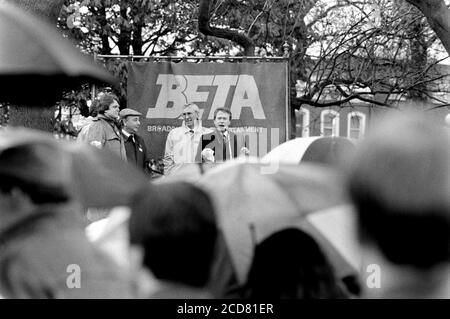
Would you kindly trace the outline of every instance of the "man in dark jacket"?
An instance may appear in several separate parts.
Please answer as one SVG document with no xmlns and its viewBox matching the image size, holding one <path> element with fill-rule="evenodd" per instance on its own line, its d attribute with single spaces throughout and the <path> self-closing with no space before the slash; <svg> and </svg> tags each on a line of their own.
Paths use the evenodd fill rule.
<svg viewBox="0 0 450 319">
<path fill-rule="evenodd" d="M 118 126 L 119 112 L 119 106 L 120 108 L 118 97 L 110 93 L 101 93 L 94 102 L 94 106 L 97 110 L 98 114 L 96 118 L 92 119 L 92 122 L 80 132 L 77 138 L 78 141 L 86 142 L 96 147 L 108 149 L 123 159 L 126 160 L 126 155 L 123 138 L 122 137 Z"/>
<path fill-rule="evenodd" d="M 223 162 L 232 158 L 236 158 L 240 154 L 248 155 L 249 151 L 239 139 L 237 135 L 232 132 L 228 129 L 231 122 L 232 115 L 230 110 L 225 108 L 217 108 L 214 113 L 214 121 L 215 129 L 213 132 L 202 135 L 197 151 L 196 162 Z"/>
<path fill-rule="evenodd" d="M 145 172 L 149 172 L 149 168 L 148 166 L 150 161 L 148 157 L 147 148 L 144 140 L 137 133 L 140 126 L 140 116 L 143 115 L 139 112 L 129 108 L 126 108 L 118 112 L 122 122 L 122 133 L 126 151 L 127 161 L 134 164 Z"/>
</svg>

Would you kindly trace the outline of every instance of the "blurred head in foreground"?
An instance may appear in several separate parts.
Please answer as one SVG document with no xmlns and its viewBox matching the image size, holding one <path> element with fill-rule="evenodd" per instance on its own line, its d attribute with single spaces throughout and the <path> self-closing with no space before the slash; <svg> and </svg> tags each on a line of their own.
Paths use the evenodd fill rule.
<svg viewBox="0 0 450 319">
<path fill-rule="evenodd" d="M 317 243 L 311 236 L 296 228 L 290 228 L 275 233 L 256 246 L 254 256 L 246 284 L 246 293 L 248 298 L 287 299 L 323 299 L 344 298 L 345 296 L 338 284 L 332 267 Z"/>
<path fill-rule="evenodd" d="M 131 217 L 129 223 L 130 243 L 141 246 L 143 250 L 143 263 L 152 273 L 156 278 L 168 282 L 194 287 L 203 287 L 208 283 L 217 234 L 216 222 L 213 207 L 207 194 L 197 187 L 185 182 L 170 182 L 147 189 L 142 189 L 133 200 Z"/>
<path fill-rule="evenodd" d="M 28 130 L 10 130 L 0 133 L 0 240 L 1 244 L 0 263 L 0 293 L 7 298 L 60 298 L 64 299 L 81 298 L 131 298 L 128 279 L 107 256 L 103 254 L 86 238 L 81 217 L 82 211 L 73 183 L 72 167 L 74 158 L 65 145 L 53 139 L 52 135 Z M 80 285 L 71 286 L 69 267 L 75 266 L 82 271 L 82 278 Z M 83 162 L 84 169 L 89 164 Z"/>
<path fill-rule="evenodd" d="M 349 166 L 348 184 L 351 197 L 357 207 L 361 242 L 367 246 L 374 247 L 392 264 L 411 267 L 418 270 L 426 270 L 449 261 L 450 230 L 450 141 L 448 132 L 442 127 L 429 122 L 417 113 L 391 113 L 375 127 L 359 147 L 355 157 Z"/>
<path fill-rule="evenodd" d="M 1 210 L 0 214 L 4 224 L 8 218 L 8 213 L 11 218 L 17 219 L 19 215 L 29 213 L 35 205 L 67 202 L 71 198 L 68 185 L 69 159 L 65 155 L 57 146 L 50 143 L 22 143 L 5 149 L 0 151 L 0 206 Z"/>
</svg>

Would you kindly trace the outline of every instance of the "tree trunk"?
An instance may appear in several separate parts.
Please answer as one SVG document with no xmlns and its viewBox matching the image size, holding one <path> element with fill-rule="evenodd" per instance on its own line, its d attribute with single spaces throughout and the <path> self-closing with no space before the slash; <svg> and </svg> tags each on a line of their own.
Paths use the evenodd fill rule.
<svg viewBox="0 0 450 319">
<path fill-rule="evenodd" d="M 9 111 L 9 120 L 8 125 L 15 126 L 21 126 L 51 132 L 53 131 L 54 111 L 54 107 L 18 106 L 10 106 Z M 36 15 L 45 20 L 56 27 L 57 20 L 65 0 L 38 0 L 40 1 L 32 0 L 6 0 L 12 3 L 31 13 Z"/>
<path fill-rule="evenodd" d="M 133 35 L 132 42 L 133 54 L 136 55 L 143 55 L 142 52 L 143 43 L 142 34 L 143 25 L 140 23 L 135 23 L 133 26 Z"/>
<path fill-rule="evenodd" d="M 418 75 L 426 73 L 427 63 L 428 61 L 426 40 L 424 38 L 424 33 L 425 25 L 421 22 L 422 19 L 418 19 L 411 23 L 409 32 L 411 53 L 410 51 L 410 68 L 415 72 L 413 73 Z M 425 93 L 427 90 L 427 84 L 420 81 L 420 79 L 415 80 L 421 84 L 419 84 L 414 86 L 414 90 L 408 92 L 413 101 L 419 102 L 423 102 L 427 99 Z"/>
<path fill-rule="evenodd" d="M 118 37 L 118 44 L 119 51 L 121 55 L 126 55 L 130 54 L 131 36 L 132 31 L 131 26 L 130 24 L 125 22 L 126 21 L 128 20 L 127 12 L 128 8 L 128 3 L 121 3 L 120 13 L 123 20 L 124 21 L 120 26 L 120 33 Z"/>
<path fill-rule="evenodd" d="M 446 50 L 449 55 L 450 53 L 450 11 L 447 7 L 444 0 L 405 0 L 408 2 L 417 7 L 427 19 L 431 27 L 441 41 Z"/>
<path fill-rule="evenodd" d="M 101 34 L 101 41 L 102 45 L 99 53 L 103 55 L 110 55 L 111 53 L 111 49 L 109 43 L 109 39 L 108 35 L 106 32 L 102 33 Z M 108 27 L 108 22 L 106 18 L 106 9 L 104 5 L 102 5 L 102 6 L 98 8 L 99 12 L 99 22 L 102 30 Z"/>
</svg>

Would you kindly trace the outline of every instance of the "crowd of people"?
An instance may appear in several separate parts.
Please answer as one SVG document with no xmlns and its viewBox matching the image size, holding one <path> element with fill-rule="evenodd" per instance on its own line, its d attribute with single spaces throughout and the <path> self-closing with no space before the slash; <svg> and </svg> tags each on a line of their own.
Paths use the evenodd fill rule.
<svg viewBox="0 0 450 319">
<path fill-rule="evenodd" d="M 214 129 L 202 127 L 199 107 L 193 103 L 186 103 L 180 115 L 182 121 L 181 126 L 170 131 L 167 137 L 163 159 L 163 172 L 156 171 L 169 176 L 174 166 L 185 163 L 220 163 L 233 158 L 250 153 L 243 139 L 229 130 L 232 116 L 231 111 L 226 108 L 217 108 L 214 113 Z M 77 140 L 85 142 L 97 147 L 109 149 L 126 161 L 134 163 L 148 174 L 155 170 L 152 160 L 149 155 L 145 141 L 138 133 L 140 122 L 141 113 L 129 108 L 123 109 L 119 112 L 120 107 L 118 97 L 111 93 L 100 93 L 93 103 L 90 116 L 79 131 Z"/>
<path fill-rule="evenodd" d="M 166 180 L 151 181 L 131 197 L 127 206 L 130 213 L 125 223 L 125 235 L 121 239 L 127 250 L 122 264 L 86 236 L 85 209 L 78 201 L 65 171 L 71 160 L 69 154 L 57 142 L 28 143 L 19 139 L 13 142 L 0 132 L 0 295 L 4 298 L 224 298 L 309 299 L 384 298 L 450 298 L 450 136 L 445 128 L 429 122 L 418 114 L 390 114 L 374 126 L 344 163 L 334 166 L 343 176 L 340 185 L 345 191 L 357 217 L 358 243 L 361 247 L 361 266 L 355 278 L 341 278 L 320 243 L 308 232 L 292 226 L 276 231 L 265 238 L 255 238 L 251 262 L 244 282 L 238 281 L 223 232 L 223 223 L 218 216 L 216 206 L 208 189 L 192 183 Z M 168 134 L 164 160 L 166 174 L 177 164 L 190 161 L 223 162 L 241 155 L 248 155 L 248 150 L 229 129 L 231 113 L 228 109 L 218 108 L 214 114 L 215 129 L 202 128 L 197 105 L 190 103 L 183 108 L 183 124 Z M 110 93 L 99 96 L 92 119 L 79 133 L 78 142 L 109 150 L 145 174 L 151 172 L 145 141 L 137 134 L 142 114 L 132 109 L 120 109 L 117 97 Z M 373 265 L 379 272 L 373 285 L 369 285 L 366 270 Z"/>
</svg>

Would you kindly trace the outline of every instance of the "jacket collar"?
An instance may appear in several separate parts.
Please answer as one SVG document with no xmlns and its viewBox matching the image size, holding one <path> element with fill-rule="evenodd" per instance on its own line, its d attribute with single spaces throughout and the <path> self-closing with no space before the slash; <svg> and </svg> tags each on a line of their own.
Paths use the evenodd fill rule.
<svg viewBox="0 0 450 319">
<path fill-rule="evenodd" d="M 127 140 L 130 136 L 134 135 L 132 136 L 135 136 L 135 134 L 132 134 L 128 132 L 124 129 L 121 130 L 122 133 L 125 137 Z"/>
</svg>

